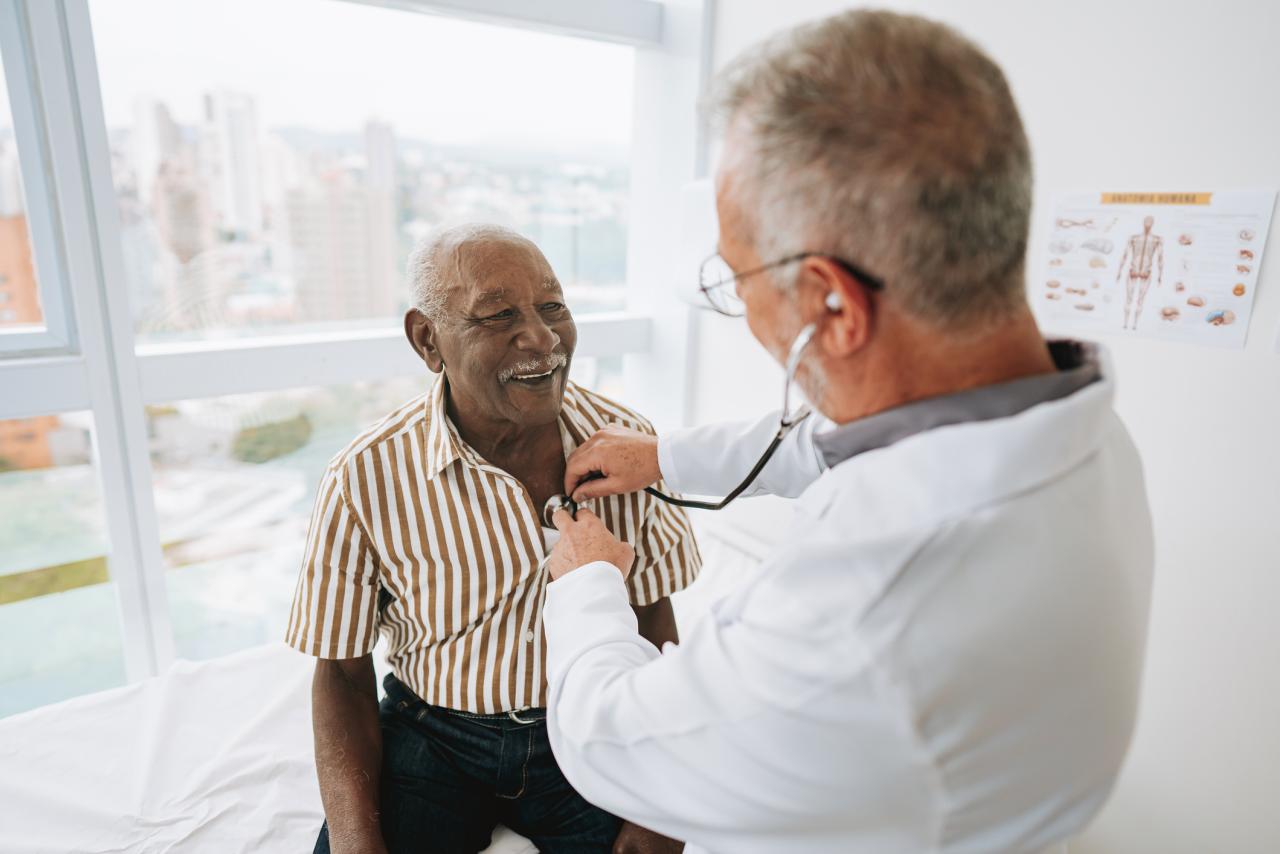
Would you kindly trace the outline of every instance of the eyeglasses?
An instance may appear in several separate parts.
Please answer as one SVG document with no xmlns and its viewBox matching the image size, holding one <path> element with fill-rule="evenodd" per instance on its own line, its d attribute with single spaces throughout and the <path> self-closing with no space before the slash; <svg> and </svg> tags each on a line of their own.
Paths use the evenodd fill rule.
<svg viewBox="0 0 1280 854">
<path fill-rule="evenodd" d="M 878 291 L 885 288 L 883 280 L 867 273 L 855 264 L 825 253 L 817 252 L 801 252 L 740 273 L 735 273 L 718 253 L 713 254 L 701 264 L 699 276 L 699 289 L 711 308 L 722 315 L 739 318 L 745 314 L 745 306 L 731 285 L 752 275 L 812 257 L 822 257 L 834 262 L 867 288 Z"/>
</svg>

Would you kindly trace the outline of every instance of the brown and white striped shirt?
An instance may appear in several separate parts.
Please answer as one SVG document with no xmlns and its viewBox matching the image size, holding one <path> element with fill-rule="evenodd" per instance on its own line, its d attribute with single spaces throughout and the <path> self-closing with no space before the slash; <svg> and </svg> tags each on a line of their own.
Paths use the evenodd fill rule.
<svg viewBox="0 0 1280 854">
<path fill-rule="evenodd" d="M 490 464 L 462 440 L 445 412 L 443 379 L 426 394 L 407 403 L 358 438 L 331 461 L 320 486 L 285 640 L 294 648 L 319 658 L 346 659 L 370 653 L 380 633 L 388 639 L 387 656 L 395 675 L 428 703 L 474 713 L 496 713 L 546 705 L 542 608 L 548 576 L 540 510 L 516 477 Z M 636 548 L 636 562 L 628 583 L 633 604 L 648 605 L 690 584 L 700 567 L 700 556 L 685 512 L 641 492 L 593 501 L 591 507 L 614 534 Z M 566 454 L 603 426 L 614 423 L 653 433 L 648 421 L 606 398 L 568 383 L 559 421 Z"/>
</svg>

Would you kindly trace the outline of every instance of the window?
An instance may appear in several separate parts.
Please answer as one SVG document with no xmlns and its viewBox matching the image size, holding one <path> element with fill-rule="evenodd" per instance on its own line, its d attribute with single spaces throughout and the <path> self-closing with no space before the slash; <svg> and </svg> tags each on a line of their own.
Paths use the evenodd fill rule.
<svg viewBox="0 0 1280 854">
<path fill-rule="evenodd" d="M 670 296 L 690 274 L 671 267 L 679 231 L 679 191 L 697 172 L 695 101 L 707 8 L 703 0 L 541 0 L 537 4 L 361 0 L 87 0 L 0 0 L 0 188 L 21 203 L 26 236 L 0 245 L 0 591 L 0 715 L 163 671 L 176 656 L 203 657 L 279 637 L 320 466 L 370 420 L 422 386 L 423 366 L 405 345 L 397 318 L 404 305 L 403 263 L 414 239 L 433 225 L 470 218 L 504 221 L 539 242 L 565 285 L 579 328 L 574 377 L 591 387 L 624 400 L 660 423 L 678 424 L 684 389 L 687 314 Z"/>
<path fill-rule="evenodd" d="M 251 334 L 291 327 L 329 328 L 398 319 L 407 305 L 403 266 L 414 239 L 440 223 L 468 220 L 500 221 L 535 239 L 555 268 L 577 313 L 624 307 L 633 48 L 340 2 L 232 0 L 215 3 L 166 0 L 95 0 L 92 14 L 127 273 L 140 342 Z"/>
<path fill-rule="evenodd" d="M 124 683 L 125 675 L 115 586 L 109 577 L 104 509 L 98 474 L 91 458 L 91 415 L 81 412 L 0 422 L 0 628 L 0 716 L 90 691 Z"/>
<path fill-rule="evenodd" d="M 419 376 L 387 381 L 181 401 L 146 409 L 155 498 L 168 578 L 166 583 L 178 655 L 189 658 L 206 658 L 283 637 L 316 492 L 327 462 L 363 430 L 428 388 L 431 379 L 424 370 Z M 620 359 L 574 359 L 574 381 L 616 396 L 620 390 Z"/>
<path fill-rule="evenodd" d="M 7 306 L 0 314 L 0 327 L 40 326 L 44 322 L 37 283 L 12 111 L 9 101 L 8 86 L 3 67 L 0 65 L 0 302 Z"/>
<path fill-rule="evenodd" d="M 178 655 L 201 659 L 282 638 L 302 554 L 308 521 L 319 482 L 328 461 L 366 427 L 423 390 L 426 376 L 379 383 L 301 389 L 183 401 L 148 408 L 147 417 L 160 535 L 168 571 L 167 589 Z"/>
</svg>

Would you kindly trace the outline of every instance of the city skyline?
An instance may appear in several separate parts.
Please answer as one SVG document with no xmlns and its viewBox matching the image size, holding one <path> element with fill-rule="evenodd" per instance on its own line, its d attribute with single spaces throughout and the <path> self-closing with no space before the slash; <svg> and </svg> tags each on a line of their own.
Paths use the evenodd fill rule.
<svg viewBox="0 0 1280 854">
<path fill-rule="evenodd" d="M 167 101 L 144 95 L 134 99 L 131 126 L 111 132 L 112 169 L 120 205 L 125 260 L 139 335 L 243 329 L 289 323 L 343 322 L 396 315 L 408 307 L 403 265 L 413 242 L 433 227 L 460 219 L 494 221 L 517 228 L 538 242 L 582 309 L 619 308 L 625 270 L 625 211 L 629 186 L 625 160 L 607 165 L 581 162 L 571 156 L 491 155 L 466 147 L 443 150 L 419 140 L 402 140 L 391 123 L 370 118 L 360 127 L 333 131 L 264 129 L 254 94 L 221 90 L 188 95 L 204 104 L 201 121 L 191 125 L 176 121 Z"/>
</svg>

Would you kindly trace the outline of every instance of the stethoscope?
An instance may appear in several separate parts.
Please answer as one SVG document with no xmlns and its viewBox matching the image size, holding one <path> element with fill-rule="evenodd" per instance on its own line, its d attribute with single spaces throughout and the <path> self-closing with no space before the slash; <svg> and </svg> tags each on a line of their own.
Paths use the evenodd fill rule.
<svg viewBox="0 0 1280 854">
<path fill-rule="evenodd" d="M 714 502 L 683 499 L 668 495 L 652 487 L 645 487 L 645 492 L 667 503 L 682 507 L 710 510 L 721 510 L 732 502 L 751 485 L 774 454 L 782 441 L 793 429 L 813 412 L 807 405 L 801 405 L 794 413 L 790 413 L 790 393 L 802 354 L 811 341 L 817 329 L 817 323 L 811 323 L 803 328 L 793 341 L 787 357 L 782 410 L 777 431 L 763 454 L 738 486 L 722 499 Z M 569 495 L 557 494 L 549 498 L 544 506 L 543 517 L 548 527 L 553 527 L 552 516 L 558 509 L 566 509 L 574 519 L 579 506 Z"/>
</svg>

